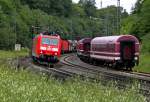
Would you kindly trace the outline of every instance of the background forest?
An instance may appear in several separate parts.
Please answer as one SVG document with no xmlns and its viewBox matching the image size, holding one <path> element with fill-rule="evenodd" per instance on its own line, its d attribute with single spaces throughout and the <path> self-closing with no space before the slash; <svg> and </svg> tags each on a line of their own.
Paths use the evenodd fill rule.
<svg viewBox="0 0 150 102">
<path fill-rule="evenodd" d="M 71 0 L 0 0 L 0 49 L 13 49 L 15 43 L 20 43 L 24 47 L 30 47 L 32 38 L 32 26 L 38 27 L 37 31 L 47 31 L 45 30 L 57 32 L 64 38 L 71 39 L 75 39 L 81 37 L 107 36 L 108 35 L 116 35 L 119 33 L 117 29 L 117 11 L 116 13 L 117 7 L 115 6 L 109 6 L 106 8 L 98 9 L 95 5 L 95 0 L 80 0 L 78 4 L 74 4 Z M 128 14 L 122 7 L 119 8 L 119 12 L 121 21 L 120 26 L 120 34 L 130 34 L 134 35 L 140 39 L 142 43 L 142 51 L 145 52 L 150 53 L 150 42 L 149 44 L 150 36 L 150 12 L 149 14 L 150 8 L 150 0 L 137 0 L 136 6 L 132 9 L 132 13 Z"/>
</svg>

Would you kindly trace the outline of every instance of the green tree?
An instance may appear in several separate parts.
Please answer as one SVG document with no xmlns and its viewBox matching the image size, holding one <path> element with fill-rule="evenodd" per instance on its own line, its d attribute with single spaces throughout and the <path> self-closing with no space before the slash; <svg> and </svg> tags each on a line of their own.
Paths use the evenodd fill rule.
<svg viewBox="0 0 150 102">
<path fill-rule="evenodd" d="M 85 11 L 84 10 L 81 5 L 77 4 L 73 4 L 72 7 L 73 15 L 76 16 L 85 17 L 86 15 Z"/>
<path fill-rule="evenodd" d="M 132 13 L 134 14 L 139 13 L 140 13 L 141 8 L 144 1 L 145 0 L 137 0 L 137 1 L 134 8 L 133 9 Z"/>
<path fill-rule="evenodd" d="M 95 0 L 80 0 L 79 3 L 82 7 L 83 6 L 85 12 L 88 17 L 92 16 L 95 17 L 96 15 L 96 9 L 95 4 L 96 4 Z"/>
<path fill-rule="evenodd" d="M 70 0 L 21 0 L 23 4 L 25 4 L 29 5 L 30 8 L 35 9 L 39 9 L 51 15 L 63 16 L 67 17 L 71 15 L 72 13 L 71 14 L 72 10 L 72 1 Z"/>
<path fill-rule="evenodd" d="M 150 12 L 149 14 L 150 6 L 150 1 L 148 0 L 144 0 L 142 3 L 142 4 L 139 9 L 141 11 L 136 13 L 138 14 L 135 15 L 137 15 L 137 19 L 133 26 L 131 30 L 131 33 L 136 34 L 136 36 L 141 37 L 145 35 L 150 32 L 150 23 L 149 25 L 150 19 L 149 20 L 150 16 Z"/>
</svg>

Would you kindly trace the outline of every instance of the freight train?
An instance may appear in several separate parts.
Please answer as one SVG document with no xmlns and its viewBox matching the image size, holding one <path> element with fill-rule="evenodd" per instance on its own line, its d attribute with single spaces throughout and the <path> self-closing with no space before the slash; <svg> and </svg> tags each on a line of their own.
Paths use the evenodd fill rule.
<svg viewBox="0 0 150 102">
<path fill-rule="evenodd" d="M 65 40 L 61 38 L 58 34 L 50 35 L 44 34 L 42 33 L 38 35 L 33 38 L 32 51 L 32 58 L 34 62 L 46 62 L 51 66 L 49 67 L 53 67 L 54 64 L 60 61 L 59 60 L 59 59 L 62 53 L 66 53 L 75 51 L 76 47 L 76 45 L 77 41 L 69 40 Z"/>
<path fill-rule="evenodd" d="M 124 69 L 124 68 L 128 70 L 132 70 L 132 68 L 136 65 L 134 64 L 138 65 L 139 61 L 139 43 L 138 39 L 134 36 L 130 35 L 120 35 L 118 36 L 112 36 L 100 37 L 96 37 L 92 39 L 90 38 L 85 38 L 78 41 L 77 48 L 77 55 L 80 59 L 89 63 L 96 64 L 104 65 L 107 66 L 119 69 Z"/>
</svg>

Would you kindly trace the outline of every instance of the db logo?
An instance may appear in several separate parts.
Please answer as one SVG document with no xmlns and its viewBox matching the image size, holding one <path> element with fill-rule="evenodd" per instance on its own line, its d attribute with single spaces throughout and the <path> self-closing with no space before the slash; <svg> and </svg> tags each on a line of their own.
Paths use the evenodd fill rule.
<svg viewBox="0 0 150 102">
<path fill-rule="evenodd" d="M 49 45 L 47 49 L 47 50 L 51 50 L 52 49 Z"/>
</svg>

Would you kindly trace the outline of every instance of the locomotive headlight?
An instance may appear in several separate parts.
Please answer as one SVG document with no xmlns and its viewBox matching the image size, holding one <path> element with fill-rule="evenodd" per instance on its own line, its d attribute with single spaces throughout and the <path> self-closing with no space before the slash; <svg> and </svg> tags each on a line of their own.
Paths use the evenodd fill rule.
<svg viewBox="0 0 150 102">
<path fill-rule="evenodd" d="M 40 50 L 46 50 L 46 47 L 40 47 Z"/>
<path fill-rule="evenodd" d="M 52 51 L 58 51 L 58 48 L 52 48 Z"/>
<path fill-rule="evenodd" d="M 40 51 L 41 54 L 44 52 Z"/>
<path fill-rule="evenodd" d="M 138 60 L 138 57 L 136 57 L 133 59 Z"/>
</svg>

